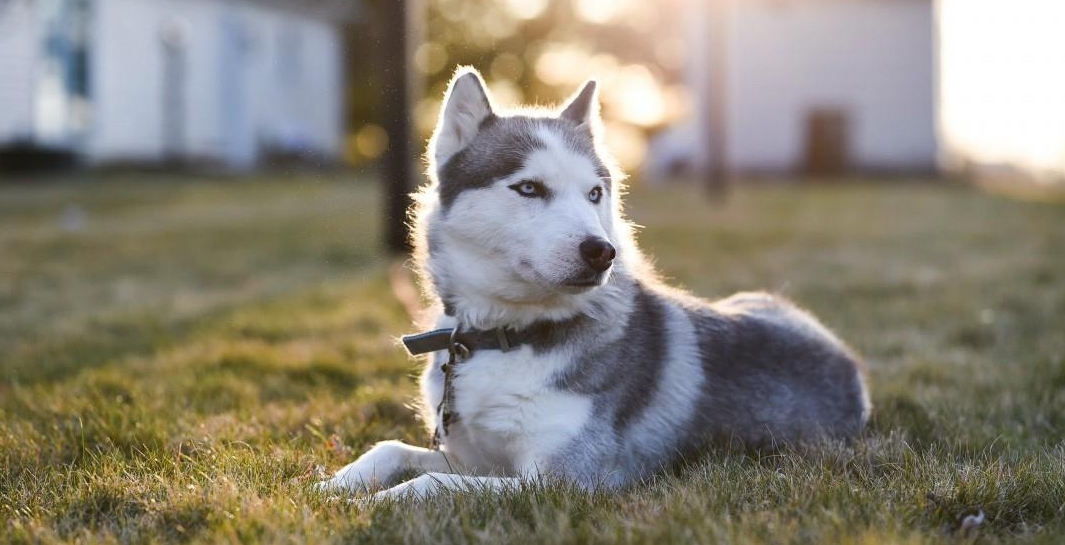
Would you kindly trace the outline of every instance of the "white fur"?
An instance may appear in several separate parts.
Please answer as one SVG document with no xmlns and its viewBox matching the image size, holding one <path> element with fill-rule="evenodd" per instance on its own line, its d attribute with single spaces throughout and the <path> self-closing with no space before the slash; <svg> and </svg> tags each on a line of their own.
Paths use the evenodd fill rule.
<svg viewBox="0 0 1065 545">
<path fill-rule="evenodd" d="M 324 491 L 333 490 L 369 490 L 381 483 L 388 483 L 397 474 L 407 469 L 414 468 L 423 471 L 449 471 L 452 467 L 443 452 L 407 445 L 398 441 L 385 441 L 376 444 L 373 448 L 348 465 L 337 471 L 332 479 L 319 483 L 319 489 Z"/>
<path fill-rule="evenodd" d="M 610 185 L 598 177 L 595 160 L 572 150 L 563 139 L 541 123 L 535 136 L 540 146 L 525 155 L 518 171 L 486 185 L 464 187 L 444 211 L 439 200 L 437 168 L 468 146 L 486 117 L 496 114 L 477 72 L 464 68 L 453 79 L 428 153 L 430 184 L 416 196 L 415 259 L 429 297 L 448 296 L 454 306 L 451 317 L 437 311 L 436 328 L 487 329 L 498 327 L 521 329 L 541 321 L 585 316 L 598 325 L 591 336 L 537 353 L 528 344 L 511 351 L 478 350 L 454 369 L 455 417 L 438 452 L 391 441 L 381 443 L 318 486 L 321 490 L 365 492 L 384 486 L 373 498 L 425 497 L 439 491 L 514 490 L 529 479 L 561 475 L 584 487 L 618 486 L 647 475 L 676 454 L 678 438 L 692 431 L 700 397 L 709 383 L 702 364 L 695 320 L 684 308 L 684 297 L 658 285 L 636 246 L 631 225 L 623 217 L 619 203 L 620 175 L 612 170 Z M 576 393 L 584 386 L 559 387 L 560 375 L 587 370 L 575 364 L 597 357 L 596 346 L 622 346 L 627 324 L 633 324 L 635 279 L 654 288 L 664 302 L 662 367 L 653 388 L 620 434 L 594 404 L 607 407 L 611 401 Z M 765 318 L 845 349 L 833 335 L 812 317 L 759 294 L 741 294 L 711 307 L 723 316 L 758 316 L 765 307 Z M 611 268 L 598 286 L 577 286 L 566 280 L 588 269 L 576 248 L 589 237 L 605 238 L 618 251 Z M 437 429 L 436 409 L 443 395 L 442 352 L 433 355 L 421 377 L 422 413 L 428 430 Z M 587 85 L 561 112 L 562 118 L 594 135 L 599 124 L 594 85 Z M 548 187 L 550 198 L 525 198 L 509 187 L 524 180 L 536 180 Z M 396 477 L 407 469 L 424 474 L 398 484 Z M 598 186 L 606 190 L 598 204 L 589 199 L 589 191 Z M 618 369 L 632 369 L 633 360 L 619 363 Z M 427 251 L 431 236 L 435 249 Z"/>
<path fill-rule="evenodd" d="M 455 318 L 440 316 L 436 327 L 491 328 L 501 326 L 520 328 L 542 319 L 564 319 L 583 312 L 605 321 L 624 318 L 627 304 L 616 287 L 608 285 L 584 293 L 558 284 L 568 273 L 583 266 L 575 247 L 587 237 L 599 237 L 614 243 L 619 253 L 614 268 L 625 269 L 627 246 L 614 227 L 621 223 L 617 196 L 606 192 L 598 205 L 589 202 L 588 193 L 597 186 L 605 187 L 590 159 L 572 151 L 555 134 L 545 130 L 537 135 L 546 146 L 528 156 L 521 170 L 489 187 L 462 193 L 444 218 L 427 192 L 421 195 L 425 221 L 439 226 L 440 249 L 425 266 L 431 274 L 447 280 L 446 290 L 467 302 Z M 565 352 L 549 357 L 535 355 L 529 346 L 509 352 L 481 351 L 457 367 L 455 379 L 457 423 L 452 424 L 441 451 L 429 451 L 391 440 L 380 444 L 318 486 L 323 491 L 363 491 L 387 483 L 404 468 L 428 473 L 375 494 L 375 499 L 425 496 L 437 490 L 502 489 L 517 486 L 519 477 L 532 478 L 549 456 L 577 437 L 593 409 L 589 398 L 553 389 L 551 380 L 570 361 Z M 465 146 L 479 122 L 492 111 L 482 109 L 483 84 L 476 72 L 460 71 L 452 82 L 439 123 L 430 144 L 430 170 L 443 163 Z M 423 413 L 430 428 L 436 428 L 435 408 L 443 395 L 441 380 L 432 380 L 443 354 L 437 354 L 422 376 Z M 537 203 L 516 195 L 507 185 L 528 178 L 544 181 L 553 198 Z M 580 121 L 590 126 L 598 123 L 598 104 L 591 104 Z M 454 475 L 452 471 L 476 472 L 480 477 Z"/>
<path fill-rule="evenodd" d="M 485 489 L 497 491 L 518 486 L 521 478 L 528 479 L 536 477 L 543 462 L 566 443 L 576 438 L 591 414 L 591 401 L 586 397 L 560 392 L 550 387 L 550 379 L 565 363 L 564 359 L 536 357 L 528 346 L 511 352 L 486 351 L 477 353 L 457 368 L 455 388 L 462 394 L 457 397 L 455 411 L 460 417 L 450 428 L 446 444 L 438 451 L 415 447 L 396 441 L 382 442 L 317 487 L 324 491 L 368 491 L 380 485 L 390 485 L 397 474 L 404 470 L 414 469 L 427 474 L 375 494 L 374 499 L 421 497 L 440 490 L 464 491 Z M 428 406 L 435 407 L 442 395 L 439 385 L 429 381 L 422 381 Z M 481 477 L 454 475 L 455 471 L 477 474 Z"/>
<path fill-rule="evenodd" d="M 430 472 L 377 493 L 373 495 L 373 499 L 379 501 L 385 500 L 426 499 L 445 490 L 457 492 L 475 492 L 482 491 L 495 493 L 518 490 L 522 483 L 521 479 L 510 477 L 498 477 L 463 475 L 442 472 Z"/>
<path fill-rule="evenodd" d="M 591 401 L 586 397 L 558 391 L 550 386 L 552 378 L 568 362 L 560 358 L 535 356 L 530 347 L 526 346 L 512 352 L 482 351 L 456 368 L 455 389 L 463 394 L 457 397 L 455 410 L 461 416 L 452 426 L 446 446 L 448 452 L 477 472 L 527 476 L 534 475 L 547 457 L 578 434 L 591 412 Z"/>
<path fill-rule="evenodd" d="M 460 298 L 474 303 L 464 306 L 466 313 L 458 320 L 468 327 L 487 329 L 501 325 L 521 327 L 541 319 L 564 319 L 587 310 L 590 293 L 578 293 L 557 283 L 583 265 L 575 248 L 585 237 L 598 236 L 616 244 L 618 237 L 613 232 L 615 217 L 607 194 L 597 207 L 588 202 L 587 193 L 602 183 L 589 159 L 571 151 L 552 133 L 543 130 L 538 136 L 547 144 L 545 149 L 530 154 L 521 170 L 486 188 L 464 192 L 452 205 L 446 218 L 434 217 L 432 221 L 439 225 L 441 251 L 429 267 L 441 271 L 463 271 L 462 275 L 445 275 L 449 284 L 442 287 Z M 507 185 L 529 178 L 543 181 L 553 195 L 548 201 L 536 202 L 517 196 Z M 618 253 L 626 251 L 621 244 Z"/>
</svg>

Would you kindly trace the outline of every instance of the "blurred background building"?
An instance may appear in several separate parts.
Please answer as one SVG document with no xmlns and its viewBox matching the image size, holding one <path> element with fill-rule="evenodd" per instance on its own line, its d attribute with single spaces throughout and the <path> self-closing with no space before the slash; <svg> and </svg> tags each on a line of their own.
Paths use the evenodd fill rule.
<svg viewBox="0 0 1065 545">
<path fill-rule="evenodd" d="M 339 156 L 344 135 L 342 26 L 347 12 L 325 2 L 209 0 L 0 0 L 0 144 L 46 151 L 55 156 L 74 154 L 89 164 L 182 162 L 245 170 L 270 157 L 311 156 L 326 160 Z"/>
<path fill-rule="evenodd" d="M 1065 180 L 1065 37 L 1065 3 L 1055 0 L 416 0 L 0 0 L 0 164 L 5 149 L 29 148 L 70 154 L 87 164 L 180 162 L 242 170 L 271 165 L 271 159 L 292 157 L 356 165 L 375 164 L 398 147 L 414 163 L 435 121 L 444 89 L 456 65 L 473 65 L 482 71 L 499 106 L 558 103 L 590 77 L 600 80 L 607 141 L 623 168 L 644 180 L 745 174 L 964 173 L 1007 172 L 1044 182 Z M 395 130 L 398 117 L 408 118 L 407 131 Z M 407 93 L 397 107 L 384 99 L 402 94 Z"/>
<path fill-rule="evenodd" d="M 656 135 L 651 144 L 645 170 L 648 179 L 666 179 L 682 173 L 704 177 L 712 167 L 734 174 L 842 174 L 850 172 L 904 173 L 934 173 L 936 161 L 933 11 L 932 0 L 810 0 L 790 2 L 775 0 L 731 0 L 693 3 L 691 15 L 685 22 L 685 49 L 690 52 L 682 77 L 692 93 L 692 114 L 684 121 Z"/>
</svg>

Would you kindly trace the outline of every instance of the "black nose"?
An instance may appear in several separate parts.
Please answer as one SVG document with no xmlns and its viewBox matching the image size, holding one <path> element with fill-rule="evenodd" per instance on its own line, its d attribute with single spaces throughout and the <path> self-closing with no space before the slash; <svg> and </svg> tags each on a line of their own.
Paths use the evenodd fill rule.
<svg viewBox="0 0 1065 545">
<path fill-rule="evenodd" d="M 602 272 L 606 270 L 610 267 L 612 261 L 616 256 L 615 248 L 607 241 L 601 238 L 595 237 L 584 240 L 579 246 L 580 252 L 583 259 L 591 268 L 598 272 Z"/>
</svg>

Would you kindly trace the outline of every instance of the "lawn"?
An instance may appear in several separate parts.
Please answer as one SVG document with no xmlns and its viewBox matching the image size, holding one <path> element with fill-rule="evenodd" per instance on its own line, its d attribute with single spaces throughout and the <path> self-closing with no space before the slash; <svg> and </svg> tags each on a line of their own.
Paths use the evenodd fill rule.
<svg viewBox="0 0 1065 545">
<path fill-rule="evenodd" d="M 766 288 L 782 292 L 818 314 L 868 359 L 875 410 L 868 434 L 854 445 L 769 454 L 722 450 L 621 494 L 587 494 L 539 484 L 499 498 L 478 494 L 447 496 L 423 503 L 364 505 L 315 495 L 306 486 L 381 439 L 395 438 L 422 444 L 427 439 L 406 405 L 417 391 L 412 377 L 418 367 L 394 342 L 412 326 L 388 285 L 390 261 L 379 249 L 379 193 L 367 182 L 342 176 L 249 180 L 151 180 L 129 177 L 0 187 L 0 542 L 333 542 L 842 543 L 1007 542 L 1062 543 L 1065 531 L 1065 206 L 1007 200 L 956 186 L 925 182 L 746 186 L 715 206 L 692 188 L 636 188 L 629 197 L 631 217 L 645 227 L 640 238 L 665 275 L 701 295 L 714 298 L 741 289 Z M 971 531 L 959 531 L 959 518 L 983 510 L 987 521 Z"/>
</svg>

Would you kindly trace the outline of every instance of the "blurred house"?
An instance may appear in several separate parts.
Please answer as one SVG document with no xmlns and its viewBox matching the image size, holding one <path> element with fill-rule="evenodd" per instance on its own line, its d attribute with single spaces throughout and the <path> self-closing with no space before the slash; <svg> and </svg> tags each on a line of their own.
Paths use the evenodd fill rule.
<svg viewBox="0 0 1065 545">
<path fill-rule="evenodd" d="M 931 0 L 718 0 L 714 2 L 694 1 L 686 21 L 686 48 L 689 53 L 684 77 L 694 99 L 691 120 L 657 134 L 651 143 L 645 168 L 648 179 L 661 179 L 680 173 L 703 175 L 715 167 L 731 173 L 795 173 L 829 174 L 855 171 L 892 172 L 935 171 L 937 149 L 935 118 L 935 55 L 933 35 L 933 4 Z"/>
<path fill-rule="evenodd" d="M 352 2 L 256 0 L 0 0 L 0 146 L 69 151 L 88 163 L 193 161 L 239 169 L 251 168 L 271 154 L 311 156 L 327 160 L 339 156 L 342 142 L 343 67 L 340 22 L 346 13 L 337 9 Z"/>
</svg>

